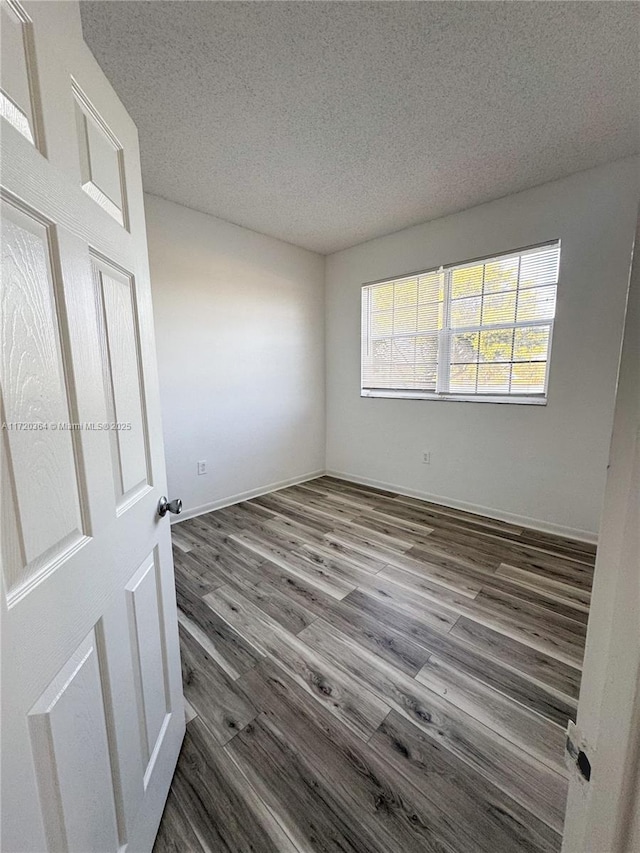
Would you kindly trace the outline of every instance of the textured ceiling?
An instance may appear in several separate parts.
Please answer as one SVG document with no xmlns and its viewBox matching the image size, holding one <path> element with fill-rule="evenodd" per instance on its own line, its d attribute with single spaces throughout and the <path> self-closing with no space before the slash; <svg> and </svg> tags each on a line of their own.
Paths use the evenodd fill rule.
<svg viewBox="0 0 640 853">
<path fill-rule="evenodd" d="M 316 251 L 327 253 L 639 151 L 638 52 L 640 4 L 621 2 L 137 2 L 82 2 L 85 39 L 139 127 L 145 190 L 205 212 Z"/>
</svg>

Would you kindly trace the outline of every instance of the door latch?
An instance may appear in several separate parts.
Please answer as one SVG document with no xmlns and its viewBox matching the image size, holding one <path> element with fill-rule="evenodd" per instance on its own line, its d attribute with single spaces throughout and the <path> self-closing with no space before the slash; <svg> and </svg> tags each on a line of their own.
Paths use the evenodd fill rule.
<svg viewBox="0 0 640 853">
<path fill-rule="evenodd" d="M 565 751 L 565 762 L 570 770 L 574 770 L 575 766 L 579 770 L 580 774 L 585 781 L 589 783 L 591 776 L 591 763 L 585 750 L 586 747 L 580 734 L 574 722 L 570 720 L 567 727 Z"/>
</svg>

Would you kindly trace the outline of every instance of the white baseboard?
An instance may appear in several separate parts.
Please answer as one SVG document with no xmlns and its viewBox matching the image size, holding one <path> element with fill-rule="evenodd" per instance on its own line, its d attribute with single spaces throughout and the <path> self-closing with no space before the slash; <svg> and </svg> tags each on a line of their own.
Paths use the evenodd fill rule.
<svg viewBox="0 0 640 853">
<path fill-rule="evenodd" d="M 324 469 L 312 472 L 250 490 L 227 497 L 193 508 L 185 510 L 178 516 L 170 520 L 173 525 L 194 517 L 269 493 L 294 485 L 312 480 L 324 475 Z"/>
<path fill-rule="evenodd" d="M 565 526 L 476 504 L 470 503 L 406 488 L 349 473 L 327 470 L 325 474 L 339 479 L 373 487 L 457 509 L 480 515 L 535 530 L 586 542 L 597 545 L 597 534 L 582 529 Z"/>
<path fill-rule="evenodd" d="M 353 474 L 331 470 L 318 470 L 285 480 L 263 486 L 214 501 L 182 512 L 178 517 L 172 518 L 171 523 L 176 524 L 194 517 L 297 484 L 309 481 L 325 475 L 339 479 L 373 487 L 480 515 L 535 530 L 595 544 L 597 543 L 597 534 L 582 529 L 565 526 L 530 517 L 507 512 L 493 508 L 415 490 Z"/>
</svg>

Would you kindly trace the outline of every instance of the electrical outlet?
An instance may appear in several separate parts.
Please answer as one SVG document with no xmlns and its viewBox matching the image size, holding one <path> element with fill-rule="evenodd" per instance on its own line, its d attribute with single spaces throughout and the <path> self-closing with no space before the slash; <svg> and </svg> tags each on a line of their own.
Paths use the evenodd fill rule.
<svg viewBox="0 0 640 853">
<path fill-rule="evenodd" d="M 431 452 L 429 451 L 424 451 L 422 455 L 422 460 L 423 464 L 430 464 L 431 462 Z"/>
<path fill-rule="evenodd" d="M 198 475 L 202 475 L 206 474 L 207 470 L 206 465 L 207 465 L 206 460 L 202 460 L 197 462 L 197 473 Z"/>
</svg>

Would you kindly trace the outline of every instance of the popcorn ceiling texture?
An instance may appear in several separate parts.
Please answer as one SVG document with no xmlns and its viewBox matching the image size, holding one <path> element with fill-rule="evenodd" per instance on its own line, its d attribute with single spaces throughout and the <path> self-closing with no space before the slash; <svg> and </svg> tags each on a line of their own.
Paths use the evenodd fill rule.
<svg viewBox="0 0 640 853">
<path fill-rule="evenodd" d="M 473 2 L 82 2 L 84 37 L 139 128 L 146 191 L 318 252 L 329 253 L 389 232 L 466 208 L 639 151 L 638 90 L 639 4 L 622 2 Z"/>
</svg>

